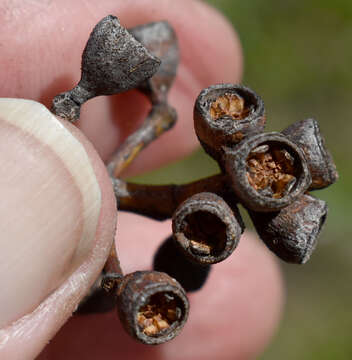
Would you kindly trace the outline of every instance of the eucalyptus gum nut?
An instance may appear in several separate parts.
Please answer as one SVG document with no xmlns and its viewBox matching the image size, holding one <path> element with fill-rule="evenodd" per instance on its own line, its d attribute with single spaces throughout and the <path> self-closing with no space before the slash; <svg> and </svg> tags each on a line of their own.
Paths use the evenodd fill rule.
<svg viewBox="0 0 352 360">
<path fill-rule="evenodd" d="M 207 265 L 217 263 L 224 260 L 231 255 L 239 243 L 240 237 L 243 231 L 243 223 L 237 209 L 232 210 L 222 198 L 215 194 L 207 192 L 201 192 L 190 197 L 180 204 L 173 215 L 172 222 L 173 235 L 176 242 L 185 255 L 192 261 L 200 265 Z"/>
<path fill-rule="evenodd" d="M 325 140 L 320 130 L 318 122 L 314 119 L 308 119 L 299 121 L 291 125 L 282 131 L 288 138 L 297 144 L 301 148 L 305 155 L 312 178 L 312 183 L 309 188 L 309 190 L 322 189 L 336 182 L 338 178 L 338 174 L 332 157 L 325 144 Z"/>
<path fill-rule="evenodd" d="M 127 275 L 122 279 L 116 294 L 118 314 L 123 325 L 127 331 L 132 337 L 141 342 L 146 344 L 153 345 L 161 344 L 172 339 L 180 333 L 187 320 L 189 311 L 189 303 L 185 292 L 181 285 L 174 279 L 165 273 L 154 271 L 137 271 Z M 150 336 L 143 331 L 138 321 L 138 315 L 143 307 L 153 302 L 153 296 L 164 295 L 173 297 L 179 310 L 178 318 L 171 324 L 169 328 L 158 333 Z"/>
<path fill-rule="evenodd" d="M 0 99 L 1 152 L 2 158 L 0 191 L 2 195 L 0 227 L 3 235 L 0 240 L 0 280 L 6 290 L 0 293 L 2 308 L 0 320 L 0 328 L 15 322 L 8 329 L 9 333 L 17 327 L 16 320 L 22 316 L 30 313 L 21 324 L 21 333 L 26 334 L 25 328 L 32 318 L 41 317 L 43 323 L 59 317 L 61 321 L 56 321 L 56 327 L 64 322 L 95 280 L 104 263 L 114 237 L 116 222 L 115 208 L 116 204 L 105 168 L 92 146 L 76 128 L 58 119 L 42 105 L 31 100 L 15 99 Z M 77 272 L 81 272 L 79 278 L 65 291 L 55 293 L 57 289 L 62 288 Z M 62 308 L 57 304 L 67 296 L 71 301 Z M 55 311 L 49 311 L 54 301 L 57 305 Z M 41 302 L 47 304 L 36 309 Z M 95 250 L 95 258 L 90 257 Z"/>
<path fill-rule="evenodd" d="M 82 56 L 82 76 L 79 85 L 90 92 L 94 96 L 115 94 L 135 88 L 138 84 L 155 74 L 160 65 L 160 60 L 154 56 L 123 27 L 120 24 L 118 18 L 112 15 L 108 15 L 99 22 L 94 28 L 88 40 Z"/>
<path fill-rule="evenodd" d="M 308 189 L 311 183 L 311 177 L 305 157 L 301 149 L 294 143 L 282 134 L 273 132 L 274 133 L 265 133 L 252 136 L 245 139 L 239 144 L 232 148 L 225 148 L 224 159 L 225 169 L 231 180 L 232 188 L 239 201 L 246 207 L 254 211 L 264 212 L 277 211 L 293 202 Z M 247 160 L 251 151 L 262 145 L 275 146 L 288 152 L 294 160 L 294 166 L 296 174 L 296 182 L 290 191 L 281 198 L 275 198 L 262 194 L 253 187 L 249 182 L 247 174 Z"/>
<path fill-rule="evenodd" d="M 325 201 L 317 199 L 309 195 L 304 194 L 288 206 L 278 212 L 269 213 L 249 212 L 258 234 L 268 247 L 272 251 L 279 257 L 286 262 L 303 264 L 308 261 L 316 246 L 318 236 L 326 219 L 328 209 Z"/>
<path fill-rule="evenodd" d="M 154 75 L 139 86 L 139 89 L 151 97 L 152 102 L 165 100 L 166 95 L 170 88 L 174 80 L 179 62 L 180 58 L 179 49 L 176 35 L 173 28 L 171 26 L 167 21 L 158 21 L 128 29 L 128 31 L 154 55 L 161 60 L 161 64 L 158 70 Z"/>
<path fill-rule="evenodd" d="M 81 73 L 81 78 L 77 86 L 68 92 L 57 95 L 53 100 L 52 111 L 57 115 L 73 122 L 78 119 L 81 105 L 88 100 L 96 96 L 117 94 L 134 88 L 139 84 L 153 75 L 158 69 L 160 65 L 160 60 L 154 56 L 123 27 L 120 24 L 118 18 L 112 15 L 108 15 L 101 20 L 94 28 L 90 35 L 82 55 Z"/>
<path fill-rule="evenodd" d="M 255 92 L 248 88 L 237 84 L 217 84 L 202 90 L 195 102 L 194 113 L 194 125 L 197 136 L 205 151 L 215 159 L 222 162 L 222 147 L 227 146 L 232 146 L 242 141 L 246 136 L 261 133 L 264 129 L 266 120 L 264 104 L 261 98 Z M 211 115 L 210 108 L 214 101 L 226 94 L 237 95 L 241 97 L 244 101 L 244 107 L 248 112 L 243 118 L 235 119 L 230 116 L 224 116 L 214 119 Z"/>
</svg>

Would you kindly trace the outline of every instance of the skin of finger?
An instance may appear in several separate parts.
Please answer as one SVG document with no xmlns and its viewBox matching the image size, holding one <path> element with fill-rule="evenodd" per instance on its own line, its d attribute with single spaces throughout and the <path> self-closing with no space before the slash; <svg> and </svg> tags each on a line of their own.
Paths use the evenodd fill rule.
<svg viewBox="0 0 352 360">
<path fill-rule="evenodd" d="M 93 147 L 80 131 L 65 121 L 64 124 L 83 145 L 91 161 L 92 167 L 101 188 L 101 206 L 94 245 L 88 257 L 70 277 L 35 309 L 7 327 L 0 330 L 0 359 L 33 359 L 56 333 L 61 326 L 65 323 L 94 282 L 101 270 L 108 254 L 116 231 L 116 204 L 111 184 L 104 165 Z"/>
<path fill-rule="evenodd" d="M 238 38 L 231 27 L 219 13 L 202 2 L 190 0 L 135 0 L 123 1 L 107 0 L 99 2 L 89 0 L 73 2 L 69 0 L 44 1 L 0 0 L 0 28 L 3 44 L 11 43 L 11 46 L 2 46 L 1 67 L 7 71 L 0 74 L 0 96 L 26 98 L 38 100 L 50 107 L 51 99 L 58 93 L 72 88 L 79 80 L 81 55 L 89 34 L 96 23 L 103 17 L 110 13 L 118 15 L 123 25 L 129 27 L 157 20 L 168 20 L 176 30 L 181 52 L 181 61 L 175 83 L 170 93 L 170 103 L 177 109 L 179 120 L 173 131 L 166 134 L 144 151 L 130 169 L 130 174 L 157 167 L 166 162 L 181 157 L 193 150 L 196 145 L 196 137 L 193 130 L 193 103 L 201 89 L 214 83 L 227 82 L 238 82 L 242 71 L 242 57 Z M 134 91 L 110 97 L 100 97 L 92 100 L 83 106 L 79 126 L 95 146 L 103 159 L 107 160 L 124 138 L 134 130 L 148 112 L 149 105 L 145 97 Z"/>
<path fill-rule="evenodd" d="M 282 281 L 277 262 L 267 249 L 249 232 L 242 237 L 238 247 L 229 259 L 213 267 L 206 285 L 199 292 L 189 295 L 191 308 L 189 318 L 180 335 L 170 342 L 156 347 L 139 344 L 133 340 L 126 334 L 118 320 L 115 312 L 97 316 L 93 315 L 71 318 L 41 355 L 38 359 L 59 359 L 64 352 L 66 359 L 84 358 L 89 359 L 103 358 L 107 360 L 116 358 L 129 359 L 159 360 L 190 359 L 194 360 L 233 359 L 239 360 L 254 359 L 266 347 L 279 321 L 283 300 Z M 159 223 L 140 217 L 122 213 L 118 220 L 118 247 L 123 268 L 128 272 L 151 268 L 152 257 L 160 243 L 170 232 L 170 221 Z"/>
</svg>

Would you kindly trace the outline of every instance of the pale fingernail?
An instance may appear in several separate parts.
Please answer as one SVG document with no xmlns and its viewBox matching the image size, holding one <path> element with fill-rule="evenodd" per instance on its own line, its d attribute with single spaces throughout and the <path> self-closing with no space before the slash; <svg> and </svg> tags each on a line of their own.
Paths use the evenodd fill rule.
<svg viewBox="0 0 352 360">
<path fill-rule="evenodd" d="M 10 323 L 34 309 L 47 296 L 63 282 L 85 259 L 94 245 L 95 235 L 101 207 L 101 192 L 90 161 L 82 144 L 67 130 L 65 126 L 42 105 L 34 101 L 17 99 L 0 99 L 0 192 L 1 196 L 0 209 L 0 282 L 1 286 L 0 297 L 1 310 L 0 315 L 0 328 Z"/>
</svg>

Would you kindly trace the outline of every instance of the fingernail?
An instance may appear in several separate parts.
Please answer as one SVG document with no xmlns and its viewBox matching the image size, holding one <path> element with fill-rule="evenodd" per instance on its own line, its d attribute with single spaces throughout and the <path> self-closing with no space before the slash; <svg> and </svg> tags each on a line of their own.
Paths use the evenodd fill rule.
<svg viewBox="0 0 352 360">
<path fill-rule="evenodd" d="M 1 216 L 0 225 L 0 283 L 2 287 L 0 293 L 0 327 L 5 326 L 34 309 L 76 269 L 88 255 L 93 246 L 101 205 L 101 192 L 89 159 L 83 146 L 58 119 L 42 105 L 34 101 L 18 99 L 0 99 L 0 192 L 1 196 L 0 211 Z"/>
</svg>

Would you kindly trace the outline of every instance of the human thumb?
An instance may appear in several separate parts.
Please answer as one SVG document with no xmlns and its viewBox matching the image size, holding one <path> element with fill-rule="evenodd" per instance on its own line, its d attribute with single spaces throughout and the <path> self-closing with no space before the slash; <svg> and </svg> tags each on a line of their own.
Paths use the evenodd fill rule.
<svg viewBox="0 0 352 360">
<path fill-rule="evenodd" d="M 18 99 L 0 99 L 0 191 L 2 200 L 0 204 L 1 219 L 0 224 L 0 282 L 2 287 L 0 293 L 0 354 L 11 354 L 11 358 L 15 358 L 16 345 L 21 344 L 21 353 L 34 354 L 42 347 L 43 341 L 47 342 L 70 315 L 100 272 L 114 237 L 116 212 L 114 197 L 104 166 L 93 148 L 75 128 L 58 120 L 42 105 L 33 101 Z"/>
</svg>

